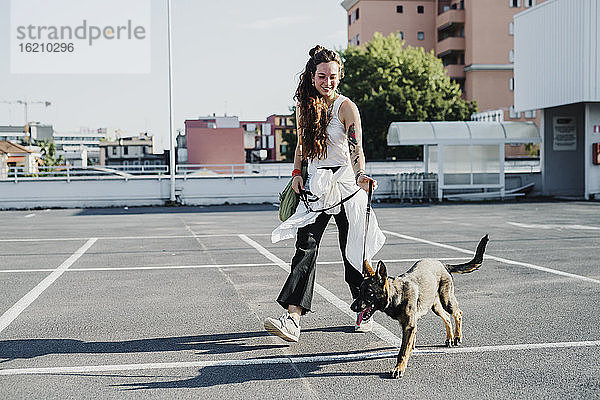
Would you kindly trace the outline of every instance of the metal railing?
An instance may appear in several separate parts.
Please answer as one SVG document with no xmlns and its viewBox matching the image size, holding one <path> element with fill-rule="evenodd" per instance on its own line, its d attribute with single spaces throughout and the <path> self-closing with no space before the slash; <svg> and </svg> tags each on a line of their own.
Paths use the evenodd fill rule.
<svg viewBox="0 0 600 400">
<path fill-rule="evenodd" d="M 413 200 L 426 201 L 437 200 L 438 196 L 437 188 L 438 184 L 437 174 L 433 173 L 400 173 L 402 174 L 397 174 L 393 181 L 393 185 L 394 191 L 393 195 L 396 199 L 415 201 Z"/>
<path fill-rule="evenodd" d="M 138 166 L 91 166 L 86 168 L 82 167 L 64 166 L 39 166 L 34 168 L 16 167 L 10 167 L 0 168 L 0 180 L 11 180 L 15 181 L 22 180 L 49 179 L 64 179 L 68 180 L 79 177 L 106 177 L 115 176 L 127 178 L 137 175 L 156 175 L 160 176 L 168 174 L 168 166 L 164 165 L 152 165 L 148 166 L 140 165 Z"/>
</svg>

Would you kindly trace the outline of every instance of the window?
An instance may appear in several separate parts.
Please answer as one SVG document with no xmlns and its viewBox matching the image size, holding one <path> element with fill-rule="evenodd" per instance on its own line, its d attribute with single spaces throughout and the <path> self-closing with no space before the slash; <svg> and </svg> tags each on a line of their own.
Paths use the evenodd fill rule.
<svg viewBox="0 0 600 400">
<path fill-rule="evenodd" d="M 514 78 L 510 78 L 509 81 L 509 89 L 510 91 L 514 91 Z"/>
<path fill-rule="evenodd" d="M 530 111 L 525 111 L 524 114 L 525 118 L 532 118 L 530 119 L 536 118 L 537 110 L 528 110 Z"/>
<path fill-rule="evenodd" d="M 359 18 L 359 8 L 357 8 L 355 12 L 355 20 L 358 20 Z"/>
<path fill-rule="evenodd" d="M 419 14 L 423 14 L 424 12 L 424 6 L 420 5 L 418 6 L 417 7 L 417 13 Z"/>
<path fill-rule="evenodd" d="M 514 106 L 510 106 L 509 110 L 509 114 L 510 118 L 517 119 L 521 118 L 521 113 L 515 111 Z"/>
<path fill-rule="evenodd" d="M 513 36 L 514 34 L 514 22 L 510 22 L 509 25 L 509 35 Z"/>
<path fill-rule="evenodd" d="M 128 146 L 124 146 L 123 150 L 123 154 L 127 155 L 128 153 L 129 155 Z"/>
<path fill-rule="evenodd" d="M 403 13 L 403 5 L 397 5 L 396 8 L 396 12 L 399 13 Z"/>
<path fill-rule="evenodd" d="M 116 147 L 112 147 L 112 155 L 117 155 L 117 149 Z"/>
<path fill-rule="evenodd" d="M 404 33 L 401 31 L 399 31 L 397 35 L 399 39 L 403 40 L 404 38 Z"/>
<path fill-rule="evenodd" d="M 418 32 L 417 35 L 417 39 L 420 40 L 424 40 L 425 37 L 424 32 Z"/>
<path fill-rule="evenodd" d="M 509 6 L 512 8 L 517 8 L 521 7 L 521 0 L 509 0 Z"/>
<path fill-rule="evenodd" d="M 527 8 L 532 7 L 536 5 L 536 0 L 525 0 L 525 7 Z"/>
<path fill-rule="evenodd" d="M 359 34 L 357 34 L 356 37 L 356 44 L 357 46 L 360 45 L 360 41 Z"/>
<path fill-rule="evenodd" d="M 352 22 L 351 17 L 352 19 L 351 14 L 349 14 L 348 17 L 348 25 L 351 25 Z"/>
<path fill-rule="evenodd" d="M 511 49 L 509 53 L 509 62 L 514 63 L 514 55 L 515 57 L 514 49 Z"/>
<path fill-rule="evenodd" d="M 465 63 L 465 54 L 463 53 L 461 53 L 459 59 L 459 63 L 460 65 L 464 65 Z"/>
</svg>

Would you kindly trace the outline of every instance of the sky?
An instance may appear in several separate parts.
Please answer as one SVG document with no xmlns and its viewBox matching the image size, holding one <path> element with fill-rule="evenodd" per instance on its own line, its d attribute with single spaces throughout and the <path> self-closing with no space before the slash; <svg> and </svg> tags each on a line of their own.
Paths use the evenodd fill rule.
<svg viewBox="0 0 600 400">
<path fill-rule="evenodd" d="M 308 51 L 317 43 L 333 49 L 345 49 L 347 42 L 347 17 L 340 0 L 173 0 L 173 30 L 174 117 L 176 129 L 183 129 L 185 120 L 213 114 L 238 116 L 242 120 L 264 120 L 268 115 L 288 113 L 298 78 L 308 58 Z M 149 73 L 111 74 L 72 73 L 64 74 L 30 73 L 10 73 L 11 0 L 0 0 L 0 97 L 0 125 L 24 125 L 24 105 L 2 103 L 8 101 L 50 101 L 51 105 L 32 104 L 28 106 L 29 120 L 52 124 L 56 132 L 77 132 L 82 126 L 94 129 L 102 127 L 123 129 L 132 135 L 146 131 L 156 137 L 159 147 L 168 148 L 169 121 L 167 23 L 167 0 L 149 0 L 151 13 L 150 33 L 151 59 Z M 40 7 L 60 7 L 62 0 L 45 0 Z M 137 12 L 124 5 L 121 18 L 129 18 Z M 103 0 L 80 0 L 80 4 L 86 2 L 99 4 Z"/>
</svg>

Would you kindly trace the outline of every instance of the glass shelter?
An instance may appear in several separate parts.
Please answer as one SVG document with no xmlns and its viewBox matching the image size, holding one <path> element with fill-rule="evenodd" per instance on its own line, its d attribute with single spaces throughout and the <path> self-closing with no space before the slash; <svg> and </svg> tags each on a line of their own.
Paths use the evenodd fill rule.
<svg viewBox="0 0 600 400">
<path fill-rule="evenodd" d="M 501 197 L 505 197 L 505 186 L 504 165 L 506 144 L 540 143 L 541 139 L 537 126 L 532 122 L 495 122 L 473 121 L 458 121 L 454 122 L 394 122 L 390 124 L 387 137 L 388 146 L 409 145 L 424 145 L 424 168 L 426 173 L 436 173 L 438 181 L 438 198 L 442 200 L 445 190 L 472 192 L 495 192 Z"/>
</svg>

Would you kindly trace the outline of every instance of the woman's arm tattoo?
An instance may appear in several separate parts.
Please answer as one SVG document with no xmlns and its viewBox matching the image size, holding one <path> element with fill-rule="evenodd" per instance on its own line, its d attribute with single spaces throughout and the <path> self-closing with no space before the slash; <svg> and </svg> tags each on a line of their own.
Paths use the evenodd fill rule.
<svg viewBox="0 0 600 400">
<path fill-rule="evenodd" d="M 347 136 L 348 134 L 348 140 L 349 150 L 353 168 L 358 165 L 360 156 L 358 150 L 358 141 L 356 137 L 356 128 L 355 123 L 352 123 L 348 129 Z"/>
</svg>

